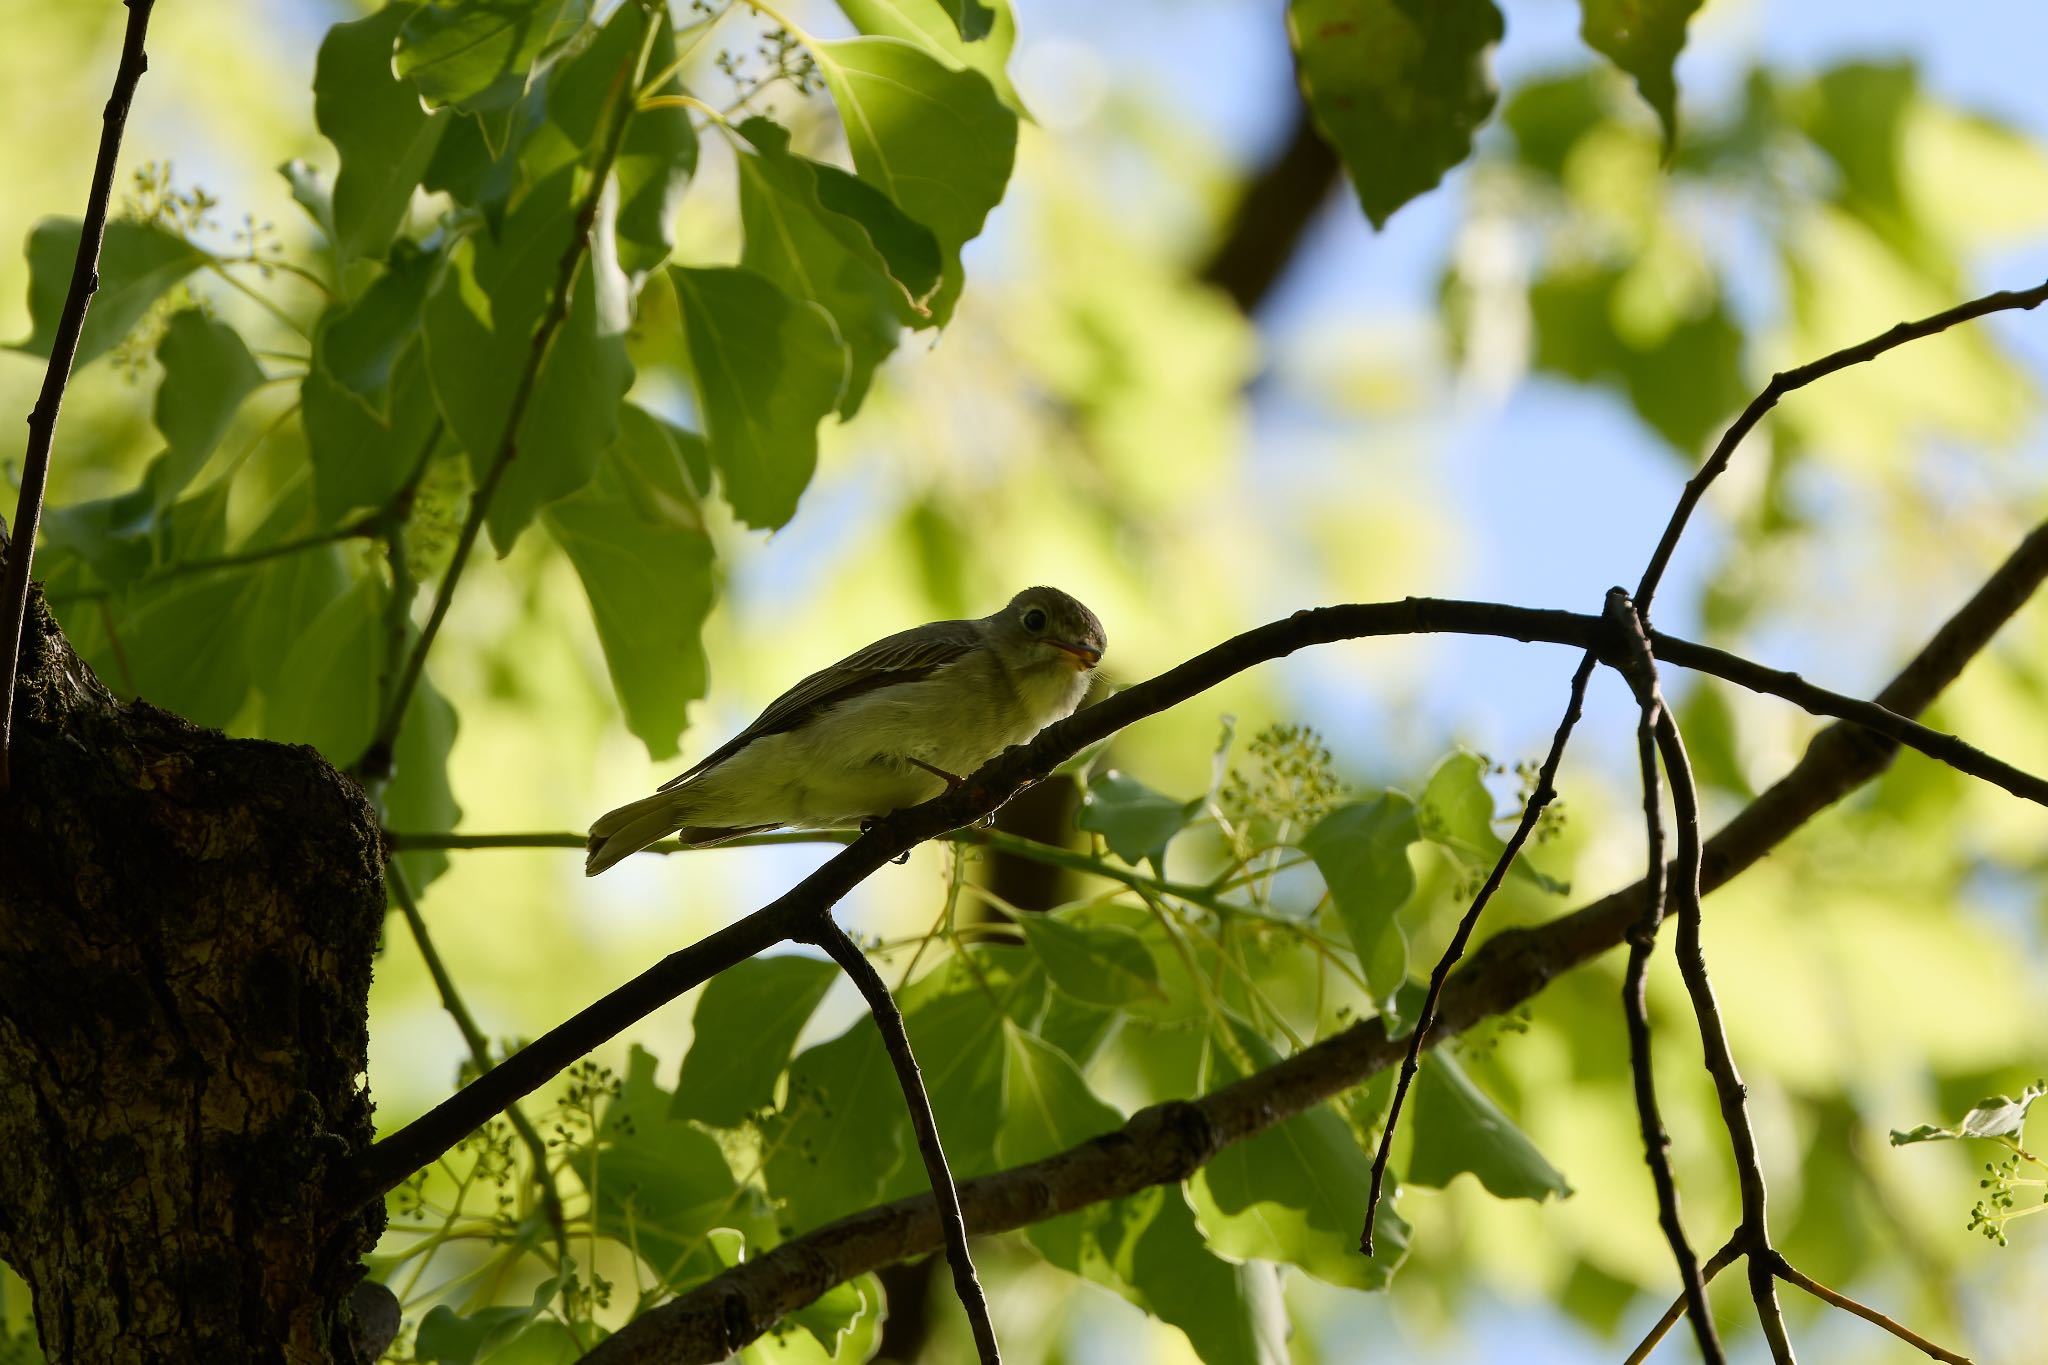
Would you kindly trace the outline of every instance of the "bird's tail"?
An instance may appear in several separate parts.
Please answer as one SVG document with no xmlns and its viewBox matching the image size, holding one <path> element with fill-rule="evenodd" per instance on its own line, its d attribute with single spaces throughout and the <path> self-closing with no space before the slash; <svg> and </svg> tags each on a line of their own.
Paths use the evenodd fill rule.
<svg viewBox="0 0 2048 1365">
<path fill-rule="evenodd" d="M 608 812 L 595 821 L 589 832 L 585 876 L 594 876 L 630 855 L 648 847 L 669 833 L 676 833 L 685 846 L 703 847 L 776 827 L 772 824 L 738 827 L 693 826 L 686 824 L 693 798 L 686 788 L 661 791 Z"/>
</svg>

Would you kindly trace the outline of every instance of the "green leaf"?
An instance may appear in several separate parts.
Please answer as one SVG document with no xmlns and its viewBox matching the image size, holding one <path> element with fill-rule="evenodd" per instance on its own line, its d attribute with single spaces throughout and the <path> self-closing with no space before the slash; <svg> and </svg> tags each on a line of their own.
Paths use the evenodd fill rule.
<svg viewBox="0 0 2048 1365">
<path fill-rule="evenodd" d="M 810 300 L 831 315 L 849 353 L 849 372 L 837 409 L 844 419 L 856 411 L 878 364 L 895 348 L 902 328 L 930 318 L 922 300 L 938 282 L 938 245 L 928 230 L 904 217 L 885 197 L 861 181 L 788 152 L 789 131 L 765 119 L 753 118 L 738 129 L 758 153 L 739 157 L 740 208 L 745 237 L 741 265 L 762 275 L 793 297 Z M 914 264 L 923 292 L 913 293 L 879 245 L 868 220 L 826 207 L 826 195 L 859 206 Z"/>
<path fill-rule="evenodd" d="M 123 339 L 162 294 L 213 258 L 177 235 L 150 224 L 117 219 L 107 224 L 98 265 L 99 287 L 91 300 L 81 332 L 74 365 L 82 367 Z M 14 348 L 43 358 L 50 355 L 80 241 L 80 223 L 73 219 L 45 218 L 31 232 L 26 251 L 30 278 L 28 303 L 32 324 L 31 335 Z"/>
<path fill-rule="evenodd" d="M 912 42 L 951 67 L 975 70 L 988 80 L 1002 102 L 1021 118 L 1030 117 L 1005 68 L 1015 44 L 1015 21 L 1009 0 L 993 0 L 984 6 L 973 0 L 839 0 L 839 8 L 863 35 L 890 37 Z M 985 33 L 970 35 L 961 19 L 969 6 L 989 11 L 990 19 Z"/>
<path fill-rule="evenodd" d="M 1687 312 L 1669 311 L 1652 324 L 1636 323 L 1625 336 L 1617 325 L 1625 276 L 1618 270 L 1570 267 L 1539 279 L 1529 290 L 1529 304 L 1536 332 L 1536 366 L 1584 383 L 1595 383 L 1624 392 L 1637 414 L 1680 454 L 1691 460 L 1745 401 L 1742 365 L 1743 335 L 1719 295 Z"/>
<path fill-rule="evenodd" d="M 738 1184 L 716 1138 L 674 1114 L 675 1096 L 655 1082 L 656 1060 L 644 1048 L 633 1046 L 619 1095 L 604 1106 L 596 1150 L 583 1153 L 576 1170 L 595 1201 L 599 1228 L 618 1241 L 631 1243 L 665 1283 L 683 1285 L 710 1277 L 723 1267 L 709 1234 L 715 1228 L 733 1228 L 757 1248 L 773 1239 L 773 1224 L 755 1192 Z"/>
<path fill-rule="evenodd" d="M 572 40 L 590 15 L 590 0 L 437 0 L 414 8 L 399 31 L 395 59 L 396 73 L 417 85 L 421 97 L 431 108 L 451 104 L 466 110 L 503 108 L 517 98 L 537 63 Z"/>
<path fill-rule="evenodd" d="M 1469 1171 L 1496 1198 L 1523 1198 L 1537 1201 L 1570 1196 L 1572 1188 L 1519 1128 L 1471 1081 L 1453 1057 L 1439 1049 L 1424 1061 L 1416 1080 L 1413 1151 L 1407 1175 L 1412 1184 L 1444 1189 L 1457 1174 Z"/>
<path fill-rule="evenodd" d="M 773 1103 L 777 1080 L 787 1066 L 796 1038 L 836 976 L 836 968 L 828 961 L 792 955 L 751 958 L 714 977 L 704 988 L 693 1015 L 693 1042 L 683 1064 L 670 1116 L 727 1128 L 738 1127 L 751 1114 Z"/>
<path fill-rule="evenodd" d="M 1432 774 L 1415 813 L 1420 837 L 1441 846 L 1475 870 L 1491 870 L 1507 843 L 1493 830 L 1493 797 L 1484 784 L 1485 763 L 1476 754 L 1457 753 L 1442 761 Z M 1568 885 L 1546 876 L 1532 866 L 1524 849 L 1510 866 L 1509 874 L 1556 895 L 1568 893 Z"/>
<path fill-rule="evenodd" d="M 292 645 L 308 624 L 352 583 L 348 557 L 339 544 L 328 544 L 273 558 L 252 567 L 258 582 L 246 608 L 244 668 L 250 683 L 267 694 L 273 690 Z M 296 480 L 279 497 L 246 542 L 245 548 L 274 544 L 303 535 L 311 518 L 313 491 L 308 480 Z"/>
<path fill-rule="evenodd" d="M 698 140 L 688 110 L 677 106 L 635 110 L 613 165 L 619 198 L 615 217 L 620 265 L 636 281 L 665 262 L 675 247 L 675 218 L 698 161 Z M 651 53 L 650 68 L 655 73 L 667 68 L 676 58 L 672 20 L 664 6 L 660 21 L 662 28 Z M 679 76 L 670 78 L 654 95 L 671 95 L 685 93 Z"/>
<path fill-rule="evenodd" d="M 314 114 L 316 125 L 335 147 L 340 163 L 333 183 L 331 209 L 334 243 L 342 265 L 355 258 L 382 258 L 403 223 L 414 192 L 452 116 L 445 111 L 425 112 L 415 87 L 392 73 L 393 46 L 415 7 L 395 2 L 363 19 L 333 25 L 320 46 L 314 79 Z"/>
<path fill-rule="evenodd" d="M 197 309 L 184 309 L 171 318 L 155 353 L 164 371 L 155 400 L 154 420 L 169 448 L 153 490 L 160 506 L 169 504 L 200 473 L 245 398 L 264 382 L 264 374 L 236 331 Z"/>
<path fill-rule="evenodd" d="M 331 332 L 325 325 L 315 329 L 314 362 L 300 384 L 300 415 L 313 474 L 317 515 L 322 526 L 338 525 L 349 513 L 387 506 L 418 465 L 430 439 L 437 439 L 437 413 L 423 349 L 415 343 L 398 360 L 388 420 L 379 419 L 357 396 L 337 384 L 321 361 Z"/>
<path fill-rule="evenodd" d="M 529 191 L 497 237 L 475 232 L 456 248 L 423 313 L 428 363 L 442 414 L 468 455 L 479 487 L 500 455 L 508 416 L 574 228 L 570 171 L 564 170 Z M 554 334 L 518 425 L 512 458 L 488 512 L 492 543 L 504 555 L 541 506 L 574 491 L 588 481 L 617 430 L 619 402 L 632 378 L 623 338 L 628 322 L 627 287 L 604 232 L 598 231 L 576 276 L 568 315 Z"/>
<path fill-rule="evenodd" d="M 321 318 L 315 340 L 315 363 L 380 421 L 390 419 L 392 382 L 400 360 L 420 335 L 422 305 L 440 262 L 437 257 L 401 240 L 389 254 L 383 272 L 352 302 L 333 306 Z"/>
<path fill-rule="evenodd" d="M 618 438 L 600 457 L 597 474 L 586 486 L 548 508 L 543 514 L 551 534 L 569 555 L 585 588 L 611 677 L 629 727 L 656 760 L 676 755 L 690 702 L 705 695 L 708 670 L 699 632 L 712 603 L 714 553 L 685 470 L 680 445 L 698 440 L 628 403 L 621 410 Z"/>
<path fill-rule="evenodd" d="M 1090 781 L 1077 820 L 1080 828 L 1101 834 L 1113 853 L 1132 866 L 1148 860 L 1161 871 L 1167 844 L 1201 811 L 1202 799 L 1175 800 L 1153 790 L 1113 768 Z"/>
<path fill-rule="evenodd" d="M 790 1065 L 787 1098 L 781 1110 L 761 1123 L 767 1153 L 763 1168 L 769 1193 L 783 1205 L 782 1222 L 792 1227 L 812 1228 L 873 1204 L 908 1150 L 907 1116 L 893 1070 L 872 1021 L 862 1016 L 842 1035 L 801 1052 Z"/>
<path fill-rule="evenodd" d="M 803 1328 L 822 1349 L 836 1358 L 849 1343 L 847 1338 L 863 1331 L 870 1335 L 874 1334 L 876 1326 L 887 1314 L 881 1283 L 873 1274 L 865 1274 L 842 1282 L 789 1316 L 788 1321 Z M 868 1352 L 857 1349 L 848 1353 L 848 1360 L 858 1362 L 868 1359 Z"/>
<path fill-rule="evenodd" d="M 108 678 L 132 677 L 137 695 L 203 726 L 224 727 L 240 708 L 251 684 L 243 666 L 249 606 L 257 590 L 259 577 L 247 566 L 171 577 L 131 587 L 113 611 L 120 655 L 88 660 Z"/>
<path fill-rule="evenodd" d="M 1128 1009 L 1142 1002 L 1142 996 L 1164 998 L 1155 961 L 1137 933 L 1120 925 L 1082 926 L 1052 914 L 1019 916 L 1017 922 L 1053 984 L 1075 998 L 1091 1004 Z"/>
<path fill-rule="evenodd" d="M 1035 1161 L 1122 1126 L 1123 1113 L 1094 1094 L 1072 1061 L 1051 1045 L 1006 1021 L 1002 1030 L 1007 1064 L 1003 1120 L 996 1142 L 997 1154 L 1005 1167 Z"/>
<path fill-rule="evenodd" d="M 1961 1123 L 1951 1128 L 1924 1124 L 1907 1131 L 1891 1130 L 1890 1141 L 1894 1146 L 1927 1141 L 1969 1138 L 2003 1138 L 2016 1141 L 2022 1137 L 2028 1110 L 2034 1102 L 2048 1092 L 2048 1082 L 2037 1081 L 2023 1089 L 2018 1097 L 1998 1095 L 1979 1100 L 1967 1113 Z"/>
<path fill-rule="evenodd" d="M 1043 982 L 1020 949 L 975 948 L 972 959 L 980 974 L 958 960 L 914 982 L 899 998 L 907 1029 L 950 1164 L 959 1179 L 985 1173 L 1004 1165 L 996 1145 L 1004 1114 L 1007 1062 L 1003 1032 L 1014 1018 L 1034 1011 L 1044 998 Z M 908 1153 L 885 1189 L 886 1197 L 914 1194 L 929 1188 L 922 1162 Z M 1029 974 L 1021 980 L 1015 973 L 1019 967 Z"/>
<path fill-rule="evenodd" d="M 1329 1105 L 1318 1105 L 1221 1152 L 1189 1182 L 1191 1199 L 1212 1248 L 1228 1257 L 1286 1261 L 1334 1285 L 1364 1289 L 1383 1288 L 1406 1255 L 1408 1227 L 1393 1209 L 1391 1198 L 1382 1198 L 1375 1224 L 1376 1251 L 1370 1260 L 1359 1253 L 1359 1220 L 1365 1210 L 1370 1184 L 1370 1164 L 1346 1122 Z M 1278 1063 L 1277 1053 L 1254 1031 L 1232 1019 L 1218 1026 L 1204 1089 L 1213 1090 Z"/>
<path fill-rule="evenodd" d="M 490 1306 L 470 1315 L 460 1315 L 445 1304 L 436 1306 L 422 1320 L 416 1336 L 413 1353 L 419 1361 L 439 1365 L 476 1365 L 516 1337 L 535 1320 L 560 1289 L 559 1277 L 549 1277 L 537 1287 L 528 1306 Z"/>
<path fill-rule="evenodd" d="M 1444 173 L 1468 157 L 1474 133 L 1492 111 L 1497 93 L 1488 60 L 1505 27 L 1492 0 L 1290 0 L 1289 21 L 1303 93 L 1319 126 L 1346 166 L 1366 214 L 1375 227 L 1382 227 L 1395 210 L 1438 184 Z"/>
<path fill-rule="evenodd" d="M 1607 83 L 1600 72 L 1589 69 L 1519 84 L 1502 109 L 1502 122 L 1512 132 L 1521 164 L 1539 170 L 1554 181 L 1561 181 L 1567 158 L 1585 135 L 1603 124 L 1611 115 L 1603 90 Z"/>
<path fill-rule="evenodd" d="M 1402 793 L 1389 791 L 1370 801 L 1351 802 L 1333 809 L 1299 840 L 1299 846 L 1311 856 L 1322 874 L 1373 993 L 1382 1003 L 1390 1000 L 1405 976 L 1405 953 L 1386 952 L 1385 939 L 1401 937 L 1395 916 L 1414 892 L 1415 878 L 1406 850 L 1420 836 L 1414 803 Z"/>
<path fill-rule="evenodd" d="M 1288 1320 L 1273 1266 L 1264 1263 L 1232 1264 L 1210 1251 L 1181 1187 L 1167 1185 L 1086 1208 L 1028 1227 L 1024 1236 L 1049 1263 L 1113 1290 L 1136 1306 L 1183 1330 L 1204 1365 L 1288 1365 Z"/>
<path fill-rule="evenodd" d="M 323 609 L 291 646 L 279 673 L 265 713 L 265 735 L 280 742 L 312 744 L 335 765 L 354 762 L 369 742 L 377 720 L 380 677 L 385 664 L 384 609 L 388 591 L 381 578 L 365 574 Z"/>
<path fill-rule="evenodd" d="M 1704 0 L 1581 0 L 1581 38 L 1633 78 L 1644 100 L 1655 110 L 1664 129 L 1667 157 L 1675 147 L 1677 136 L 1677 93 L 1673 70 L 1685 41 L 1687 24 Z"/>
<path fill-rule="evenodd" d="M 448 762 L 459 727 L 456 710 L 423 673 L 408 703 L 394 750 L 394 770 L 384 794 L 385 816 L 393 828 L 430 833 L 452 832 L 462 815 L 448 778 Z M 448 869 L 448 855 L 439 849 L 399 853 L 396 857 L 416 894 Z"/>
<path fill-rule="evenodd" d="M 854 163 L 861 178 L 882 191 L 911 218 L 931 229 L 941 248 L 945 276 L 928 304 L 939 323 L 948 319 L 961 288 L 959 250 L 980 231 L 988 212 L 1000 201 L 1014 162 L 1018 119 L 979 72 L 952 69 L 920 47 L 896 38 L 867 37 L 817 43 L 812 52 L 842 117 Z"/>
<path fill-rule="evenodd" d="M 713 463 L 719 472 L 725 497 L 738 517 L 749 526 L 772 529 L 788 522 L 815 466 L 818 423 L 836 407 L 847 370 L 847 353 L 827 313 L 808 301 L 793 300 L 760 275 L 742 268 L 674 268 L 669 273 L 677 291 L 693 379 Z"/>
<path fill-rule="evenodd" d="M 293 158 L 279 165 L 279 172 L 287 181 L 293 200 L 302 206 L 326 239 L 331 242 L 337 238 L 333 215 L 332 188 L 324 171 L 301 158 Z"/>
</svg>

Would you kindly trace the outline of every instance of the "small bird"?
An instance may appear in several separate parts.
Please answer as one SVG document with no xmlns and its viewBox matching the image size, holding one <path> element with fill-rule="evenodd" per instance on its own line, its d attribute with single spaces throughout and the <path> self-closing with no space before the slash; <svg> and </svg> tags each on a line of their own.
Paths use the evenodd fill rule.
<svg viewBox="0 0 2048 1365">
<path fill-rule="evenodd" d="M 593 876 L 674 831 L 687 846 L 704 846 L 775 828 L 842 829 L 930 799 L 957 785 L 984 762 L 1076 710 L 1106 647 L 1104 631 L 1094 612 L 1063 591 L 1043 586 L 1024 589 L 999 611 L 981 619 L 931 622 L 887 637 L 810 676 L 773 701 L 753 723 L 654 794 L 602 815 L 590 828 L 585 874 Z"/>
</svg>

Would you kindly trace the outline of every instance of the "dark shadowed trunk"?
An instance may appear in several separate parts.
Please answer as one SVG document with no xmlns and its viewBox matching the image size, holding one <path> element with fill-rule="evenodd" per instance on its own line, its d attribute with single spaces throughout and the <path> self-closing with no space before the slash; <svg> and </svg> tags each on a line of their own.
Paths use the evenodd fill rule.
<svg viewBox="0 0 2048 1365">
<path fill-rule="evenodd" d="M 349 1296 L 383 1221 L 382 1203 L 335 1226 L 320 1212 L 326 1171 L 372 1138 L 366 1082 L 366 998 L 384 903 L 375 819 L 361 792 L 308 748 L 229 739 L 145 704 L 117 701 L 72 652 L 38 600 L 25 627 L 11 795 L 0 799 L 0 1254 L 31 1286 L 43 1348 L 53 1362 L 353 1362 L 361 1357 Z"/>
</svg>

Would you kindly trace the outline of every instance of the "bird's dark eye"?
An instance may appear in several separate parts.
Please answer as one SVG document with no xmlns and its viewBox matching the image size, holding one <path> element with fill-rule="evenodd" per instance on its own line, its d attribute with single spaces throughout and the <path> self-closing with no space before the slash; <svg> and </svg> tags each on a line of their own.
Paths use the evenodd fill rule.
<svg viewBox="0 0 2048 1365">
<path fill-rule="evenodd" d="M 1028 630 L 1035 632 L 1042 630 L 1047 622 L 1047 615 L 1042 609 L 1034 608 L 1025 613 L 1022 619 L 1023 623 Z"/>
</svg>

